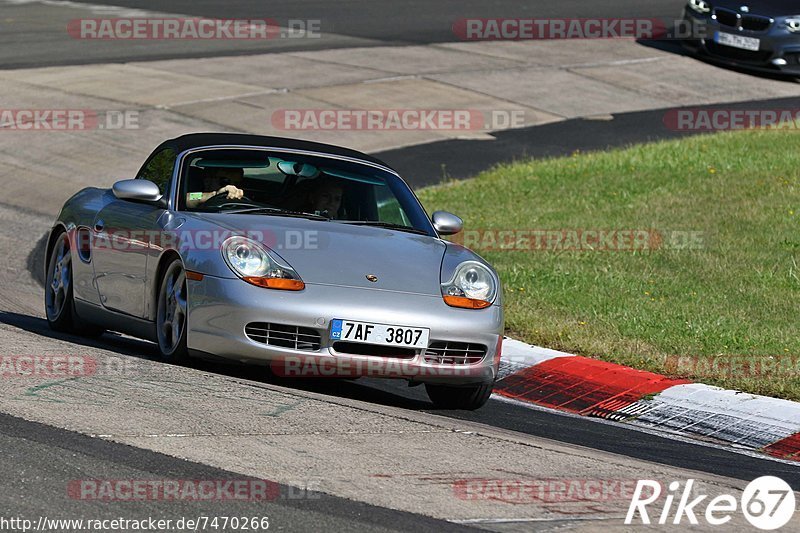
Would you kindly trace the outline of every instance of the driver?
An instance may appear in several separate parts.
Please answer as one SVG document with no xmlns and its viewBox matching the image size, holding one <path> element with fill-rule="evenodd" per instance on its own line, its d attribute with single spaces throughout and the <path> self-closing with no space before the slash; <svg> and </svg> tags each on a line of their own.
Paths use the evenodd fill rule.
<svg viewBox="0 0 800 533">
<path fill-rule="evenodd" d="M 205 178 L 203 184 L 203 190 L 211 192 L 190 192 L 187 194 L 186 203 L 187 208 L 195 208 L 202 205 L 215 196 L 225 194 L 229 200 L 241 200 L 244 196 L 244 191 L 240 188 L 243 184 L 244 180 L 244 169 L 240 168 L 217 168 L 212 171 L 211 175 Z"/>
</svg>

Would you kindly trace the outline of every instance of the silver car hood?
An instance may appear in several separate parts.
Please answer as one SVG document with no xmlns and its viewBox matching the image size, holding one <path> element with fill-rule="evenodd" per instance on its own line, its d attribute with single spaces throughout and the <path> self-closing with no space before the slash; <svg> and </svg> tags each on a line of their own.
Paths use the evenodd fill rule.
<svg viewBox="0 0 800 533">
<path fill-rule="evenodd" d="M 255 215 L 209 214 L 192 213 L 188 216 L 236 233 L 246 234 L 261 242 L 296 270 L 305 283 L 358 287 L 434 295 L 441 295 L 440 274 L 446 244 L 437 238 L 395 230 L 297 218 Z M 367 276 L 377 276 L 377 282 L 368 281 Z"/>
</svg>

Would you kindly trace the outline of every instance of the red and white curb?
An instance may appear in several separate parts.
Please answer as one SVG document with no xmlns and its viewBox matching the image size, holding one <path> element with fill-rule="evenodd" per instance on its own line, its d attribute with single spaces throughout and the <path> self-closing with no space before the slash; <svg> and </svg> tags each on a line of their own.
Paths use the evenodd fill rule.
<svg viewBox="0 0 800 533">
<path fill-rule="evenodd" d="M 719 388 L 668 377 L 615 364 L 530 345 L 507 337 L 504 341 L 499 377 L 494 394 L 521 402 L 581 415 L 604 418 L 644 428 L 760 451 L 781 459 L 800 461 L 800 403 Z"/>
</svg>

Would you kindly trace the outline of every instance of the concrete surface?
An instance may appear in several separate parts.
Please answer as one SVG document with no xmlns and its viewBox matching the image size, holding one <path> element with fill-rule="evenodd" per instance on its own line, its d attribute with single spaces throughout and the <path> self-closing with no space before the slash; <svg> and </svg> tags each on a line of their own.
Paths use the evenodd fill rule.
<svg viewBox="0 0 800 533">
<path fill-rule="evenodd" d="M 0 81 L 7 109 L 57 108 L 134 111 L 141 115 L 136 129 L 65 132 L 22 132 L 0 128 L 4 141 L 0 149 L 0 176 L 11 186 L 17 205 L 51 216 L 80 183 L 108 186 L 120 177 L 131 176 L 154 146 L 167 137 L 191 131 L 221 130 L 293 136 L 341 144 L 372 152 L 451 139 L 477 139 L 492 143 L 491 124 L 474 131 L 431 130 L 395 131 L 296 131 L 276 128 L 272 121 L 274 112 L 287 109 L 477 109 L 489 117 L 493 111 L 519 111 L 523 119 L 517 126 L 537 126 L 571 118 L 656 109 L 678 105 L 698 105 L 800 95 L 799 84 L 737 73 L 629 41 L 571 42 L 463 43 L 278 53 L 236 58 L 225 57 L 82 66 L 68 66 L 0 71 Z M 64 185 L 54 189 L 48 185 L 55 179 Z M 46 187 L 51 193 L 42 198 L 38 191 Z M 1 17 L 7 5 L 0 4 Z"/>
<path fill-rule="evenodd" d="M 495 499 L 462 500 L 452 490 L 458 479 L 655 479 L 663 481 L 697 479 L 712 494 L 740 491 L 743 481 L 558 442 L 525 433 L 264 382 L 256 374 L 238 377 L 157 363 L 152 345 L 111 334 L 96 342 L 49 334 L 41 327 L 42 289 L 29 274 L 26 262 L 65 199 L 83 186 L 108 186 L 120 178 L 132 176 L 153 147 L 166 138 L 190 131 L 227 130 L 268 133 L 275 109 L 323 105 L 331 108 L 409 106 L 424 109 L 453 105 L 491 109 L 524 109 L 527 125 L 548 123 L 570 117 L 663 107 L 800 94 L 798 85 L 733 73 L 634 43 L 523 43 L 464 43 L 441 45 L 353 48 L 344 53 L 274 53 L 233 60 L 227 58 L 185 59 L 133 64 L 97 63 L 89 67 L 61 66 L 0 71 L 5 109 L 62 108 L 140 112 L 138 128 L 73 132 L 29 132 L 0 127 L 0 175 L 6 192 L 0 202 L 0 336 L 4 355 L 72 354 L 96 358 L 104 372 L 74 379 L 6 377 L 0 379 L 0 410 L 14 416 L 213 466 L 238 474 L 264 477 L 288 484 L 318 481 L 323 492 L 357 501 L 502 531 L 558 528 L 626 530 L 620 523 L 628 500 L 591 504 L 527 502 L 523 505 Z M 297 135 L 374 151 L 453 138 L 453 132 L 364 132 L 346 131 Z M 36 25 L 42 3 L 0 3 L 0 20 L 17 17 Z M 654 95 L 652 82 L 640 67 L 669 72 L 676 96 L 666 90 Z M 64 20 L 96 12 L 96 7 L 46 4 Z M 83 467 L 85 476 L 126 476 L 124 469 L 103 470 L 94 462 Z M 697 79 L 719 88 L 710 96 L 697 89 Z M 104 55 L 111 61 L 133 56 L 128 49 Z M 175 57 L 148 47 L 140 55 Z M 84 43 L 71 43 L 70 53 L 79 54 Z M 546 59 L 557 47 L 559 60 Z M 295 64 L 304 68 L 282 75 Z"/>
</svg>

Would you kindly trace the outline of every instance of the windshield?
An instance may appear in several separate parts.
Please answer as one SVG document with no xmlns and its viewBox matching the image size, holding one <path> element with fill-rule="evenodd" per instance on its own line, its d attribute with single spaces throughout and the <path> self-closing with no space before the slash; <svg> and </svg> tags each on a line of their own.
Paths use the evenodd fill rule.
<svg viewBox="0 0 800 533">
<path fill-rule="evenodd" d="M 185 158 L 182 169 L 179 203 L 180 209 L 189 211 L 262 215 L 301 216 L 335 222 L 415 229 L 424 234 L 435 235 L 428 217 L 409 188 L 394 174 L 367 165 L 318 156 L 303 155 L 251 149 L 215 149 L 191 153 Z"/>
</svg>

